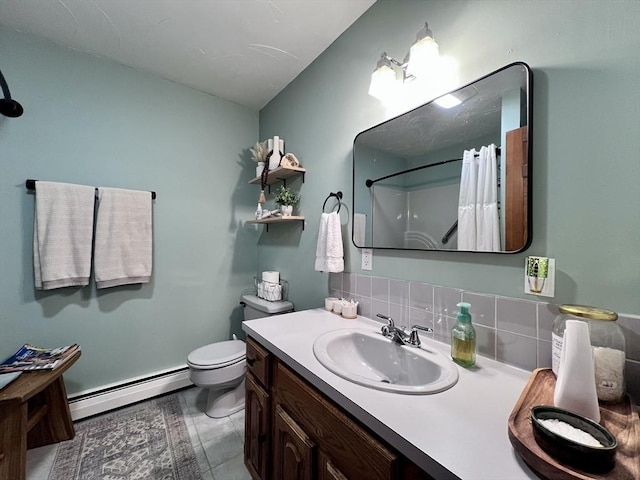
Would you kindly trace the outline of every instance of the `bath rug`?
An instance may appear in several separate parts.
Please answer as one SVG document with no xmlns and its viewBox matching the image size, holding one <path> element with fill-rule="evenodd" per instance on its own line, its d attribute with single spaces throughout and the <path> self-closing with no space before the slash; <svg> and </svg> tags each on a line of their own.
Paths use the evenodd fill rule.
<svg viewBox="0 0 640 480">
<path fill-rule="evenodd" d="M 61 442 L 48 480 L 202 480 L 196 457 L 183 416 L 178 398 L 175 394 L 154 399 L 74 424 L 76 434 L 73 440 Z"/>
</svg>

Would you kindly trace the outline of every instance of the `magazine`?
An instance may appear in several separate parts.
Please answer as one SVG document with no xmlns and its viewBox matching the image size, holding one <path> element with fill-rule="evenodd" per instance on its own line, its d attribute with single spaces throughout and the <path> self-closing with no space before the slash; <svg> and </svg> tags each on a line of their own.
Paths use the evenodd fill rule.
<svg viewBox="0 0 640 480">
<path fill-rule="evenodd" d="M 14 380 L 23 372 L 19 371 L 18 371 L 16 372 L 0 373 L 0 390 L 2 389 Z"/>
<path fill-rule="evenodd" d="M 0 364 L 0 373 L 19 371 L 27 371 L 50 370 L 54 369 L 73 356 L 74 353 L 80 349 L 79 344 L 74 344 L 67 346 L 51 349 L 38 347 L 30 344 L 26 344 L 13 355 Z"/>
</svg>

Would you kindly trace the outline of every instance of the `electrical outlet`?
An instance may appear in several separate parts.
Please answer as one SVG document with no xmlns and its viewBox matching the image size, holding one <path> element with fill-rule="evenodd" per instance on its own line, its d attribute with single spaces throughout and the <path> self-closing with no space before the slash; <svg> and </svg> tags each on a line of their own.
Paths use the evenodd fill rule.
<svg viewBox="0 0 640 480">
<path fill-rule="evenodd" d="M 361 266 L 362 270 L 367 270 L 371 271 L 372 269 L 372 262 L 373 254 L 372 249 L 362 249 L 361 252 L 362 258 L 361 262 L 363 262 Z"/>
</svg>

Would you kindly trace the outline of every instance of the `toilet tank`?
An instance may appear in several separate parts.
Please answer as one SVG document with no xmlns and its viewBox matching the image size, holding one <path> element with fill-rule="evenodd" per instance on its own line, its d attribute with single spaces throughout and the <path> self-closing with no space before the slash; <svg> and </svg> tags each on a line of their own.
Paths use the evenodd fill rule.
<svg viewBox="0 0 640 480">
<path fill-rule="evenodd" d="M 244 320 L 248 320 L 286 313 L 292 312 L 294 307 L 293 303 L 286 301 L 267 301 L 255 295 L 245 294 L 241 296 L 240 306 L 241 304 L 243 306 L 244 314 Z"/>
</svg>

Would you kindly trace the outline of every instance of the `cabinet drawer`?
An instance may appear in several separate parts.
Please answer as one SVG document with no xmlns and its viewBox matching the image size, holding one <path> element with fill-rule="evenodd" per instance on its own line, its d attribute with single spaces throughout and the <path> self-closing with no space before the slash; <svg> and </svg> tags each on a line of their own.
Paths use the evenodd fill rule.
<svg viewBox="0 0 640 480">
<path fill-rule="evenodd" d="M 334 466 L 344 477 L 352 479 L 365 478 L 371 480 L 400 478 L 401 461 L 396 454 L 388 449 L 349 417 L 343 413 L 332 403 L 322 397 L 320 393 L 276 359 L 274 385 L 275 401 L 299 424 L 314 442 L 318 444 L 326 455 L 331 459 Z"/>
<path fill-rule="evenodd" d="M 248 337 L 247 340 L 246 361 L 248 370 L 266 390 L 270 388 L 270 353 L 257 343 L 252 338 Z"/>
</svg>

